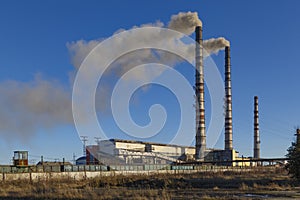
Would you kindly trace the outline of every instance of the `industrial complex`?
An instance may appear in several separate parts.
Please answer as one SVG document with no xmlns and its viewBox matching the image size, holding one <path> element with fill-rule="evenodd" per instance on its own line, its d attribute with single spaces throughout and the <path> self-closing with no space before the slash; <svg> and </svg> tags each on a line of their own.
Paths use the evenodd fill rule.
<svg viewBox="0 0 300 200">
<path fill-rule="evenodd" d="M 179 169 L 193 169 L 202 166 L 212 165 L 216 166 L 231 167 L 255 166 L 262 165 L 263 162 L 284 161 L 286 159 L 260 159 L 259 112 L 258 97 L 254 96 L 254 135 L 253 156 L 247 157 L 240 157 L 238 151 L 234 149 L 233 142 L 232 96 L 231 71 L 231 58 L 229 45 L 225 47 L 225 107 L 225 130 L 224 149 L 220 149 L 208 148 L 206 144 L 205 97 L 204 83 L 205 79 L 204 75 L 202 27 L 198 25 L 195 29 L 195 62 L 196 66 L 195 75 L 195 95 L 196 99 L 195 110 L 195 119 L 196 123 L 195 132 L 195 146 L 187 146 L 140 141 L 124 140 L 120 139 L 98 140 L 96 145 L 85 145 L 87 140 L 86 136 L 82 136 L 84 142 L 84 155 L 76 160 L 76 164 L 72 164 L 68 162 L 44 162 L 42 156 L 40 162 L 35 166 L 28 166 L 28 151 L 15 151 L 13 159 L 14 163 L 13 166 L 1 166 L 2 172 L 19 172 L 20 167 L 27 172 L 31 171 L 36 172 L 41 171 L 45 172 L 78 171 L 95 171 L 126 170 L 130 169 L 135 170 L 166 169 L 177 169 L 178 165 L 183 167 Z M 297 128 L 297 137 L 300 141 L 300 130 Z"/>
<path fill-rule="evenodd" d="M 218 165 L 227 165 L 236 166 L 241 165 L 240 161 L 244 162 L 241 164 L 249 166 L 258 164 L 252 160 L 255 159 L 260 159 L 260 153 L 259 123 L 258 108 L 258 97 L 254 97 L 254 150 L 253 157 L 249 158 L 239 157 L 239 153 L 233 148 L 232 107 L 231 76 L 231 65 L 230 46 L 225 46 L 225 134 L 224 149 L 217 149 L 207 148 L 206 143 L 205 105 L 204 77 L 203 54 L 204 49 L 203 48 L 202 27 L 198 25 L 195 29 L 195 41 L 196 45 L 195 54 L 195 61 L 196 67 L 195 76 L 196 116 L 196 125 L 195 146 L 185 146 L 136 141 L 130 141 L 126 140 L 114 139 L 99 141 L 97 145 L 91 145 L 86 147 L 86 164 L 102 164 L 111 165 L 120 164 L 124 165 L 129 164 L 162 164 L 195 162 L 211 162 L 218 163 Z M 226 162 L 228 161 L 237 161 L 235 162 Z"/>
</svg>

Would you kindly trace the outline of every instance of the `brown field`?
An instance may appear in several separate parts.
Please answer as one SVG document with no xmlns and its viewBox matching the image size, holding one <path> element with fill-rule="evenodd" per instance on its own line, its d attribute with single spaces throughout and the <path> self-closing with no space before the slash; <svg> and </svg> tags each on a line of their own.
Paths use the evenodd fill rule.
<svg viewBox="0 0 300 200">
<path fill-rule="evenodd" d="M 289 178 L 286 171 L 280 168 L 271 168 L 267 170 L 252 172 L 225 172 L 209 173 L 211 172 L 188 174 L 173 174 L 141 175 L 100 177 L 81 181 L 69 179 L 53 179 L 46 181 L 39 182 L 21 181 L 2 181 L 0 184 L 0 198 L 3 199 L 139 199 L 233 199 L 300 199 L 300 184 Z"/>
</svg>

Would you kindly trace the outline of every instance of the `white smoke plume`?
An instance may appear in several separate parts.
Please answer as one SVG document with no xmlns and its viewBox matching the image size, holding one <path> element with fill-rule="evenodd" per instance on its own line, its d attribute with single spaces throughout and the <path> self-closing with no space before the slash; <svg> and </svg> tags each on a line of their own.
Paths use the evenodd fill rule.
<svg viewBox="0 0 300 200">
<path fill-rule="evenodd" d="M 98 45 L 102 40 L 100 39 L 96 40 L 87 41 L 83 40 L 79 40 L 75 42 L 67 43 L 67 48 L 68 48 L 71 59 L 71 61 L 74 67 L 78 69 L 85 58 L 90 52 L 90 51 Z"/>
<path fill-rule="evenodd" d="M 137 66 L 137 65 L 146 63 L 150 61 L 162 63 L 167 64 L 171 66 L 178 62 L 181 62 L 182 60 L 174 55 L 164 52 L 157 53 L 154 56 L 154 52 L 150 50 L 143 50 L 145 51 L 136 52 L 123 57 L 116 62 L 119 66 L 122 73 L 127 71 L 131 68 Z M 167 27 L 168 28 L 181 32 L 185 34 L 190 35 L 195 32 L 195 26 L 202 26 L 202 23 L 198 16 L 198 12 L 181 12 L 176 15 L 172 15 Z M 102 40 L 95 40 L 87 41 L 81 40 L 73 42 L 67 43 L 67 47 L 69 50 L 72 64 L 78 69 L 84 59 L 93 48 L 99 44 Z M 220 38 L 214 38 L 207 40 L 203 41 L 203 46 L 206 51 L 204 56 L 208 56 L 214 53 L 215 54 L 222 50 L 229 45 L 229 41 L 222 37 Z M 187 44 L 180 41 L 175 41 L 164 37 L 163 42 L 169 42 L 168 45 L 176 45 L 180 48 L 185 49 L 189 52 L 191 56 L 187 59 L 191 62 L 194 58 L 194 49 L 193 45 Z M 156 27 L 164 27 L 163 23 L 159 21 L 155 23 L 144 24 L 139 27 L 143 27 L 149 26 Z M 151 38 L 156 37 L 152 35 L 150 36 L 145 35 L 141 38 L 135 38 L 135 42 L 143 42 L 145 38 Z M 147 79 L 147 74 L 145 73 L 143 77 L 140 73 L 138 77 L 131 77 L 134 79 Z M 125 29 L 120 29 L 113 34 L 121 33 Z M 135 26 L 132 28 L 139 28 Z M 103 55 L 99 55 L 100 58 Z"/>
<path fill-rule="evenodd" d="M 17 135 L 21 138 L 24 139 L 41 129 L 52 128 L 59 125 L 72 123 L 71 100 L 71 95 L 70 91 L 62 86 L 59 82 L 52 80 L 45 80 L 40 75 L 36 75 L 34 80 L 27 82 L 20 82 L 12 80 L 2 82 L 0 85 L 0 130 L 1 136 L 8 139 L 12 135 Z"/>
<path fill-rule="evenodd" d="M 118 78 L 131 69 L 139 65 L 150 63 L 158 63 L 165 64 L 169 66 L 173 66 L 177 63 L 183 62 L 183 60 L 179 57 L 170 53 L 156 50 L 145 49 L 143 50 L 135 51 L 127 54 L 121 57 L 113 63 L 106 75 L 107 76 L 117 76 Z M 195 32 L 195 26 L 202 26 L 202 23 L 198 16 L 198 12 L 181 12 L 176 15 L 172 15 L 169 22 L 167 24 L 167 28 L 168 28 L 190 35 Z M 102 40 L 95 40 L 87 41 L 81 40 L 73 42 L 67 43 L 67 47 L 70 53 L 72 63 L 77 70 L 79 68 L 83 60 L 94 47 L 102 41 Z M 133 39 L 132 44 L 140 43 L 143 44 L 144 40 L 156 38 L 156 41 L 160 40 L 169 46 L 173 46 L 179 49 L 179 48 L 189 53 L 190 56 L 186 59 L 193 63 L 194 59 L 194 54 L 195 48 L 193 44 L 187 44 L 182 42 L 179 37 L 177 41 L 172 38 L 161 38 L 160 36 L 152 35 L 147 35 L 146 31 L 143 35 L 139 35 Z M 216 53 L 224 48 L 229 43 L 223 38 L 217 38 L 204 41 L 203 45 L 206 51 L 204 51 L 204 56 L 208 56 L 213 53 Z M 126 75 L 126 81 L 144 81 L 142 80 L 150 81 L 154 73 L 156 77 L 160 76 L 163 71 L 158 70 L 154 71 L 146 70 L 133 70 L 128 77 Z M 143 27 L 166 27 L 161 21 L 157 21 L 154 23 L 150 23 L 132 27 L 134 28 Z M 109 102 L 106 98 L 106 96 L 100 94 L 102 100 L 96 102 L 102 102 L 97 107 L 104 108 L 108 107 Z M 97 60 L 106 55 L 98 55 L 93 57 L 89 57 L 89 60 L 94 59 L 93 63 L 97 63 Z M 124 29 L 120 29 L 113 34 L 116 34 L 124 31 Z M 122 40 L 114 42 L 121 44 Z M 105 93 L 110 93 L 106 91 Z"/>
<path fill-rule="evenodd" d="M 171 16 L 171 20 L 168 25 L 168 28 L 181 32 L 188 35 L 192 34 L 195 30 L 195 27 L 198 26 L 202 26 L 202 23 L 198 16 L 198 13 L 196 12 L 181 12 L 176 15 Z"/>
<path fill-rule="evenodd" d="M 72 124 L 71 91 L 70 87 L 65 88 L 59 81 L 48 80 L 38 75 L 31 82 L 20 82 L 12 80 L 0 82 L 0 132 L 3 137 L 9 137 L 12 133 L 25 138 L 41 129 L 51 128 L 66 124 Z M 149 49 L 131 53 L 118 59 L 115 63 L 111 71 L 106 73 L 108 76 L 115 75 L 119 77 L 132 68 L 138 65 L 153 62 L 166 64 L 171 66 L 183 61 L 177 56 L 169 53 L 158 51 L 154 51 Z M 184 33 L 189 35 L 194 32 L 195 26 L 202 25 L 201 21 L 196 12 L 182 12 L 171 17 L 167 27 Z M 83 40 L 67 43 L 67 47 L 70 54 L 71 61 L 77 71 L 82 62 L 92 49 L 96 47 L 103 39 L 87 41 Z M 219 39 L 204 41 L 204 45 L 209 53 L 215 53 L 224 48 L 225 43 Z M 190 53 L 190 60 L 194 60 L 194 46 L 180 42 L 175 43 L 174 40 L 165 38 L 162 42 L 166 42 L 171 45 L 181 48 Z M 137 74 L 133 73 L 129 81 L 136 81 L 142 79 L 149 79 L 148 74 L 154 74 L 158 76 L 163 72 L 161 71 L 150 72 L 148 71 L 142 72 L 137 70 Z M 151 26 L 160 27 L 166 27 L 162 22 L 158 21 L 154 23 L 144 24 L 139 27 Z M 108 85 L 105 89 L 100 88 L 101 97 L 109 96 L 109 90 L 111 89 Z M 156 37 L 152 35 L 146 35 L 140 38 L 135 38 L 135 42 L 141 42 L 147 38 Z M 107 105 L 99 103 L 109 101 L 96 101 L 101 105 L 97 105 L 98 108 L 105 109 Z M 97 55 L 97 59 L 101 59 L 101 55 Z M 125 30 L 120 29 L 115 34 Z"/>
<path fill-rule="evenodd" d="M 230 46 L 230 42 L 223 37 L 218 37 L 220 38 L 212 38 L 204 41 L 203 43 L 203 47 L 206 51 L 206 53 L 210 55 L 214 53 L 215 54 L 216 54 L 221 50 L 225 49 L 226 46 Z"/>
<path fill-rule="evenodd" d="M 184 33 L 188 35 L 192 34 L 195 30 L 196 25 L 201 27 L 202 23 L 198 16 L 197 12 L 181 12 L 176 15 L 171 16 L 170 22 L 168 24 L 168 28 Z M 101 39 L 95 40 L 87 41 L 81 40 L 67 43 L 67 47 L 69 51 L 71 57 L 71 61 L 77 70 L 84 59 L 92 49 L 100 43 L 103 40 Z M 145 54 L 137 53 L 134 59 L 131 55 L 128 59 L 123 58 L 119 63 L 122 64 L 122 68 L 127 70 L 129 68 L 127 63 L 131 63 L 130 65 L 132 66 L 132 60 L 149 61 L 149 51 L 151 54 L 151 51 L 145 50 Z M 174 57 L 166 53 L 161 54 L 160 58 L 156 60 L 158 62 L 165 61 L 164 63 L 174 64 Z M 152 23 L 144 24 L 139 26 L 135 26 L 132 28 L 145 27 L 164 27 L 163 23 L 157 20 L 156 23 Z M 152 35 L 150 36 L 145 35 L 141 38 L 136 38 L 134 42 L 142 42 L 146 38 L 151 38 L 156 37 Z M 178 45 L 182 48 L 186 48 L 189 49 L 188 45 L 183 43 L 177 44 L 174 43 L 174 40 L 168 40 L 174 45 Z M 120 29 L 113 34 L 121 33 L 125 29 Z M 155 56 L 152 56 L 152 61 L 156 61 L 153 60 Z M 168 38 L 164 38 L 165 43 Z M 135 61 L 135 65 L 139 63 Z M 176 58 L 177 61 L 180 58 Z"/>
</svg>

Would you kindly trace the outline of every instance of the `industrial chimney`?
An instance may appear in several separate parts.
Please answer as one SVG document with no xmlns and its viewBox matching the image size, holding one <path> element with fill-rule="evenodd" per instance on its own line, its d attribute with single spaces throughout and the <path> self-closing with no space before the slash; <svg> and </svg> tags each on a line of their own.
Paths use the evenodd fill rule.
<svg viewBox="0 0 300 200">
<path fill-rule="evenodd" d="M 226 107 L 225 114 L 225 150 L 231 150 L 233 149 L 232 140 L 232 101 L 231 82 L 231 72 L 230 53 L 230 48 L 231 47 L 227 46 L 225 48 L 225 109 Z"/>
<path fill-rule="evenodd" d="M 205 116 L 204 95 L 204 77 L 203 56 L 203 47 L 202 28 L 201 26 L 197 26 L 195 30 L 196 37 L 195 40 L 196 45 L 195 54 L 196 71 L 195 76 L 195 82 L 196 110 L 196 144 L 195 159 L 200 161 L 204 161 L 205 152 L 206 148 L 206 139 Z"/>
<path fill-rule="evenodd" d="M 259 117 L 258 102 L 258 98 L 256 95 L 254 98 L 254 159 L 259 159 L 260 157 L 260 144 L 259 127 Z"/>
</svg>

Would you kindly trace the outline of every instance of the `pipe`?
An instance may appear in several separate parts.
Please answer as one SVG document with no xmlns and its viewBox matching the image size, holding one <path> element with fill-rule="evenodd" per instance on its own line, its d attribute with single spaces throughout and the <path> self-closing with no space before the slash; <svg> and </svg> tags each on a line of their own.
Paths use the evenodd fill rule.
<svg viewBox="0 0 300 200">
<path fill-rule="evenodd" d="M 206 137 L 205 116 L 204 95 L 204 77 L 203 56 L 203 47 L 202 28 L 201 26 L 197 26 L 195 30 L 196 37 L 195 40 L 196 45 L 195 54 L 196 68 L 195 77 L 195 81 L 196 111 L 196 144 L 195 159 L 200 161 L 204 161 L 205 152 L 206 148 Z"/>
<path fill-rule="evenodd" d="M 227 46 L 225 48 L 225 109 L 226 107 L 225 114 L 225 150 L 231 150 L 233 149 L 232 140 L 232 100 L 231 81 L 231 71 L 230 48 L 231 47 Z"/>
<path fill-rule="evenodd" d="M 254 98 L 254 158 L 256 159 L 260 159 L 260 143 L 259 126 L 259 115 L 258 102 L 258 98 L 256 95 Z"/>
</svg>

